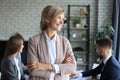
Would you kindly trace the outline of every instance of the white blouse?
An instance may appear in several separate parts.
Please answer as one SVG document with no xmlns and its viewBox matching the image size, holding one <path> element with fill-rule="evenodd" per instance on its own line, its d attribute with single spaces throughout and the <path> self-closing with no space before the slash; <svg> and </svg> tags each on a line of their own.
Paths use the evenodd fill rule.
<svg viewBox="0 0 120 80">
<path fill-rule="evenodd" d="M 20 69 L 18 63 L 19 65 L 19 62 L 17 58 L 14 58 L 15 62 L 18 72 L 18 80 L 21 80 L 21 76 Z"/>
</svg>

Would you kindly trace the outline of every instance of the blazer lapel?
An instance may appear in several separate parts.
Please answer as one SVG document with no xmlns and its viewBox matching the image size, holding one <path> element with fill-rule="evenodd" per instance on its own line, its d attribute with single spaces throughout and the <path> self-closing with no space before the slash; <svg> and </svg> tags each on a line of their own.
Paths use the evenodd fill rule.
<svg viewBox="0 0 120 80">
<path fill-rule="evenodd" d="M 45 35 L 43 31 L 41 34 L 41 41 L 42 49 L 44 56 L 45 61 L 47 64 L 50 63 L 50 59 L 49 55 L 48 48 Z"/>
<path fill-rule="evenodd" d="M 16 75 L 18 79 L 18 72 L 15 61 L 13 57 L 14 56 L 10 56 L 10 59 L 14 67 L 14 70 L 16 74 Z"/>
<path fill-rule="evenodd" d="M 108 72 L 110 63 L 111 63 L 111 60 L 112 56 L 111 56 L 106 63 L 105 65 L 104 63 L 102 70 L 100 80 L 103 80 L 106 76 L 107 75 L 106 72 Z"/>
<path fill-rule="evenodd" d="M 18 71 L 16 65 L 14 65 L 14 70 L 16 74 L 16 75 L 18 79 Z"/>
<path fill-rule="evenodd" d="M 111 61 L 112 56 L 111 56 L 106 63 L 105 65 L 104 63 L 103 69 L 103 73 L 105 69 L 106 70 L 109 65 Z"/>
<path fill-rule="evenodd" d="M 63 47 L 62 42 L 58 35 L 57 34 L 56 45 L 56 62 L 54 63 L 61 63 L 62 58 L 63 56 L 62 57 L 63 53 Z"/>
</svg>

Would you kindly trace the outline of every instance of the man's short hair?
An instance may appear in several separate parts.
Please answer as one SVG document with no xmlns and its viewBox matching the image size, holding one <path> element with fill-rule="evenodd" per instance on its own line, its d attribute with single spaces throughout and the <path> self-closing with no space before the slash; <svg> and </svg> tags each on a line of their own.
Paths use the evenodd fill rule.
<svg viewBox="0 0 120 80">
<path fill-rule="evenodd" d="M 108 38 L 103 38 L 105 39 L 100 39 L 96 41 L 96 43 L 98 46 L 99 47 L 111 49 L 112 47 L 112 40 Z"/>
</svg>

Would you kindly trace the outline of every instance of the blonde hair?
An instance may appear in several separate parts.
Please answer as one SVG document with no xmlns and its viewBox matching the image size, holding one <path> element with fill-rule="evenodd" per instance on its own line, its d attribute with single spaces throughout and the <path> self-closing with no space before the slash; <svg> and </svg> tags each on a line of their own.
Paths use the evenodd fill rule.
<svg viewBox="0 0 120 80">
<path fill-rule="evenodd" d="M 64 11 L 62 8 L 50 5 L 48 6 L 46 6 L 43 10 L 41 15 L 40 28 L 42 31 L 46 30 L 47 28 L 47 20 L 53 19 L 54 18 L 59 14 L 63 13 Z"/>
</svg>

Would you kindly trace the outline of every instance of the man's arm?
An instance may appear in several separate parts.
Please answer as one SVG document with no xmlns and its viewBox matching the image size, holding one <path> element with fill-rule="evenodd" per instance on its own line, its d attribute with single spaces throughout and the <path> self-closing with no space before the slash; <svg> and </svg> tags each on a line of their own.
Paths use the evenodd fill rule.
<svg viewBox="0 0 120 80">
<path fill-rule="evenodd" d="M 93 69 L 86 71 L 82 72 L 82 76 L 85 77 L 90 76 L 94 76 L 100 74 L 104 65 L 102 62 L 99 66 L 94 69 Z"/>
<path fill-rule="evenodd" d="M 97 75 L 101 73 L 103 67 L 103 63 L 101 63 L 101 64 L 94 69 L 93 69 L 86 71 L 78 73 L 76 72 L 71 74 L 71 77 L 75 78 L 76 77 L 85 77 Z M 71 60 L 73 60 L 71 56 L 69 56 L 65 58 L 64 63 L 69 63 L 73 61 Z"/>
</svg>

